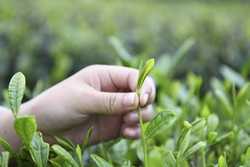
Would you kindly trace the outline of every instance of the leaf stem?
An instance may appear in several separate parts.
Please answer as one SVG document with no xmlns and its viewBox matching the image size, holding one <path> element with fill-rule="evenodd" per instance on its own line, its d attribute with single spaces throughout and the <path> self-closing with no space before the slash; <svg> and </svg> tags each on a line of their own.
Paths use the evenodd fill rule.
<svg viewBox="0 0 250 167">
<path fill-rule="evenodd" d="M 148 162 L 148 152 L 146 139 L 144 133 L 144 125 L 142 117 L 140 105 L 137 110 L 138 115 L 139 119 L 140 126 L 141 132 L 141 141 L 143 149 L 144 159 L 144 167 L 149 167 Z M 137 90 L 136 92 L 138 96 L 139 98 L 140 96 L 140 90 Z"/>
</svg>

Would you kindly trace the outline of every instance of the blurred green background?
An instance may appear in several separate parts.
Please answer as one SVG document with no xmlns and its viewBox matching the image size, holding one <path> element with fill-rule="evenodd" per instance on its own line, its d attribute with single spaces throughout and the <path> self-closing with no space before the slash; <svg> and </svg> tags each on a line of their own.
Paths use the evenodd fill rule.
<svg viewBox="0 0 250 167">
<path fill-rule="evenodd" d="M 220 1 L 197 1 L 191 0 L 187 1 L 141 0 L 98 0 L 52 0 L 0 0 L 0 90 L 6 87 L 10 77 L 17 71 L 21 71 L 27 76 L 29 87 L 32 88 L 38 80 L 42 80 L 50 85 L 63 79 L 67 76 L 77 71 L 87 65 L 100 63 L 109 64 L 115 64 L 115 60 L 116 52 L 108 40 L 110 36 L 114 36 L 121 40 L 125 47 L 131 55 L 146 55 L 157 58 L 164 55 L 172 55 L 187 39 L 192 38 L 195 40 L 195 44 L 188 52 L 186 57 L 179 65 L 175 73 L 176 77 L 183 77 L 187 72 L 192 71 L 203 76 L 206 82 L 212 76 L 219 75 L 219 71 L 222 64 L 226 64 L 238 71 L 244 67 L 249 68 L 250 60 L 250 3 L 244 0 Z"/>
</svg>

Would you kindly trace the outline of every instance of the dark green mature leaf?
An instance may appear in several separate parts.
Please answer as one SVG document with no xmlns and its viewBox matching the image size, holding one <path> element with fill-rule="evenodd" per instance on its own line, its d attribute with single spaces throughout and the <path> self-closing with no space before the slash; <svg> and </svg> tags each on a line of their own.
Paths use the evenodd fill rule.
<svg viewBox="0 0 250 167">
<path fill-rule="evenodd" d="M 30 147 L 31 147 L 30 150 L 29 150 L 33 160 L 37 166 L 38 167 L 46 167 L 47 165 L 49 154 L 49 144 L 45 143 L 42 138 L 41 134 L 37 133 L 33 136 L 33 138 Z"/>
<path fill-rule="evenodd" d="M 162 128 L 168 128 L 172 126 L 176 121 L 177 119 L 177 115 L 173 112 L 168 112 L 164 111 L 159 113 L 158 113 L 155 117 L 149 124 L 146 129 L 145 134 L 146 138 L 151 138 L 155 136 Z"/>
<path fill-rule="evenodd" d="M 223 157 L 225 156 L 220 156 L 218 162 L 218 167 L 228 167 L 226 160 L 227 159 Z"/>
<path fill-rule="evenodd" d="M 9 159 L 9 152 L 2 152 L 1 157 L 0 166 L 3 167 L 8 167 Z"/>
<path fill-rule="evenodd" d="M 3 149 L 11 154 L 14 154 L 14 151 L 11 145 L 4 139 L 0 137 L 0 144 Z"/>
<path fill-rule="evenodd" d="M 24 145 L 28 148 L 30 147 L 30 144 L 34 135 L 37 130 L 37 126 L 35 118 L 32 116 L 24 116 L 22 117 L 18 117 L 15 121 L 14 126 L 17 134 L 20 138 Z"/>
<path fill-rule="evenodd" d="M 9 86 L 8 92 L 9 96 L 9 99 L 10 107 L 14 115 L 16 116 L 19 110 L 24 94 L 25 90 L 25 86 L 26 82 L 25 77 L 21 72 L 19 72 L 15 74 L 10 81 Z"/>
<path fill-rule="evenodd" d="M 78 167 L 78 164 L 77 163 L 69 152 L 67 152 L 64 148 L 59 145 L 53 145 L 52 148 L 55 153 L 60 156 L 70 164 L 74 167 Z"/>
<path fill-rule="evenodd" d="M 113 167 L 113 165 L 112 165 L 102 158 L 97 155 L 93 154 L 92 153 L 91 157 L 94 161 L 98 167 Z"/>
<path fill-rule="evenodd" d="M 137 90 L 139 90 L 142 86 L 146 78 L 152 70 L 154 66 L 155 62 L 155 60 L 153 59 L 149 59 L 145 64 L 143 68 L 141 69 L 140 70 L 138 79 L 137 84 Z"/>
<path fill-rule="evenodd" d="M 189 158 L 191 155 L 202 149 L 206 147 L 206 142 L 200 141 L 202 142 L 199 142 L 191 147 L 186 151 L 184 155 L 186 157 L 184 158 Z"/>
</svg>

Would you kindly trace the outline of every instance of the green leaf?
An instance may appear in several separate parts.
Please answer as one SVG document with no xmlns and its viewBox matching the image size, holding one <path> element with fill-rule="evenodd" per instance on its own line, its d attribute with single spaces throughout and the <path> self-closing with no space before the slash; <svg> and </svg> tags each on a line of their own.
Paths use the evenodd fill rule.
<svg viewBox="0 0 250 167">
<path fill-rule="evenodd" d="M 95 154 L 92 154 L 91 157 L 98 167 L 113 167 L 113 165 L 112 165 L 102 158 Z"/>
<path fill-rule="evenodd" d="M 84 138 L 82 146 L 81 150 L 82 148 L 82 151 L 86 151 L 85 150 L 88 145 L 93 132 L 93 128 L 92 127 L 88 129 L 87 133 Z"/>
<path fill-rule="evenodd" d="M 8 167 L 9 159 L 9 152 L 2 152 L 1 157 L 1 159 L 0 163 L 1 161 L 0 166 L 3 167 Z"/>
<path fill-rule="evenodd" d="M 145 64 L 143 68 L 141 69 L 140 69 L 137 85 L 137 90 L 141 90 L 140 89 L 142 86 L 146 78 L 152 70 L 154 66 L 155 62 L 155 60 L 153 59 L 149 59 Z"/>
<path fill-rule="evenodd" d="M 217 115 L 213 114 L 212 114 L 208 117 L 207 121 L 208 131 L 212 131 L 216 130 L 217 126 L 218 128 L 219 123 L 219 119 Z"/>
<path fill-rule="evenodd" d="M 165 157 L 165 161 L 166 167 L 176 167 L 176 158 L 175 158 L 173 153 L 171 151 L 167 151 Z"/>
<path fill-rule="evenodd" d="M 218 162 L 218 167 L 228 167 L 226 160 L 227 159 L 223 157 L 225 156 L 220 156 Z"/>
<path fill-rule="evenodd" d="M 13 155 L 15 153 L 11 145 L 4 139 L 0 137 L 0 144 L 3 149 Z"/>
<path fill-rule="evenodd" d="M 10 107 L 15 117 L 17 115 L 24 95 L 25 89 L 25 83 L 26 85 L 25 77 L 21 72 L 17 72 L 11 79 L 9 85 L 8 93 L 9 95 L 9 99 Z"/>
<path fill-rule="evenodd" d="M 185 152 L 184 157 L 187 158 L 191 156 L 193 154 L 202 149 L 206 147 L 206 142 L 198 142 L 198 143 L 194 145 Z"/>
<path fill-rule="evenodd" d="M 33 137 L 32 141 L 30 147 L 31 145 L 30 151 L 29 149 L 32 158 L 35 163 L 37 166 L 38 167 L 46 167 L 47 165 L 49 154 L 49 144 L 45 143 L 42 138 L 41 134 L 37 133 L 33 136 Z"/>
<path fill-rule="evenodd" d="M 20 138 L 24 145 L 28 148 L 29 148 L 31 142 L 34 135 L 37 130 L 37 126 L 35 118 L 32 116 L 24 116 L 22 117 L 18 117 L 15 121 L 14 126 L 17 134 Z"/>
<path fill-rule="evenodd" d="M 126 160 L 128 161 L 124 161 L 122 165 L 122 167 L 132 167 L 131 162 L 132 161 Z"/>
<path fill-rule="evenodd" d="M 155 136 L 162 128 L 169 128 L 176 122 L 177 118 L 176 114 L 174 112 L 170 112 L 165 111 L 158 113 L 155 117 L 149 124 L 146 129 L 145 134 L 146 138 L 151 138 Z"/>
<path fill-rule="evenodd" d="M 76 150 L 75 150 L 78 161 L 79 167 L 82 167 L 83 165 L 83 161 L 82 156 L 83 158 L 81 147 L 78 145 L 77 144 Z"/>
<path fill-rule="evenodd" d="M 186 151 L 188 147 L 190 142 L 191 128 L 184 128 L 184 129 L 181 134 L 181 135 L 178 140 L 177 143 L 178 150 L 178 154 L 177 157 L 179 157 L 185 154 L 183 153 Z"/>
<path fill-rule="evenodd" d="M 55 137 L 56 140 L 59 145 L 60 145 L 67 150 L 72 151 L 76 150 L 75 149 L 75 145 L 68 139 L 63 137 L 58 138 L 60 137 Z"/>
<path fill-rule="evenodd" d="M 231 68 L 227 66 L 223 65 L 225 66 L 222 66 L 220 72 L 221 70 L 221 73 L 226 80 L 232 82 L 230 83 L 234 84 L 239 87 L 242 87 L 246 82 L 242 75 L 238 73 Z"/>
<path fill-rule="evenodd" d="M 109 41 L 118 54 L 119 58 L 120 59 L 124 62 L 131 62 L 132 58 L 132 57 L 127 51 L 124 47 L 119 39 L 113 36 L 109 38 Z"/>
<path fill-rule="evenodd" d="M 66 161 L 74 167 L 78 167 L 78 165 L 76 161 L 74 159 L 71 154 L 62 147 L 59 145 L 53 145 L 52 148 L 55 153 L 60 156 Z"/>
</svg>

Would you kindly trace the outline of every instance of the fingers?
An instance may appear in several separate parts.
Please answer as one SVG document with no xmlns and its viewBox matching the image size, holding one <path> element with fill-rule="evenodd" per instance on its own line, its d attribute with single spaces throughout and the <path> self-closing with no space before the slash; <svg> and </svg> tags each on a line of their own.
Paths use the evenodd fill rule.
<svg viewBox="0 0 250 167">
<path fill-rule="evenodd" d="M 141 89 L 140 96 L 140 106 L 143 107 L 149 104 L 152 104 L 154 102 L 156 94 L 156 89 L 155 84 L 153 78 L 149 77 L 147 77 Z"/>
<path fill-rule="evenodd" d="M 140 136 L 140 129 L 138 124 L 136 125 L 131 126 L 124 124 L 121 129 L 121 136 L 122 136 L 129 139 L 138 139 Z"/>
<path fill-rule="evenodd" d="M 139 120 L 137 112 L 132 112 L 125 114 L 123 118 L 124 123 L 128 125 L 134 125 L 140 122 L 139 121 Z M 142 109 L 141 111 L 142 113 L 142 118 L 144 122 L 147 122 L 153 119 L 154 114 L 153 110 L 153 106 L 151 105 L 147 107 Z"/>
<path fill-rule="evenodd" d="M 90 108 L 93 113 L 106 114 L 122 114 L 127 112 L 132 111 L 137 109 L 139 105 L 139 99 L 136 93 L 116 93 L 98 92 L 96 90 L 94 94 L 93 92 L 94 99 L 92 100 L 93 102 L 93 104 Z"/>
</svg>

